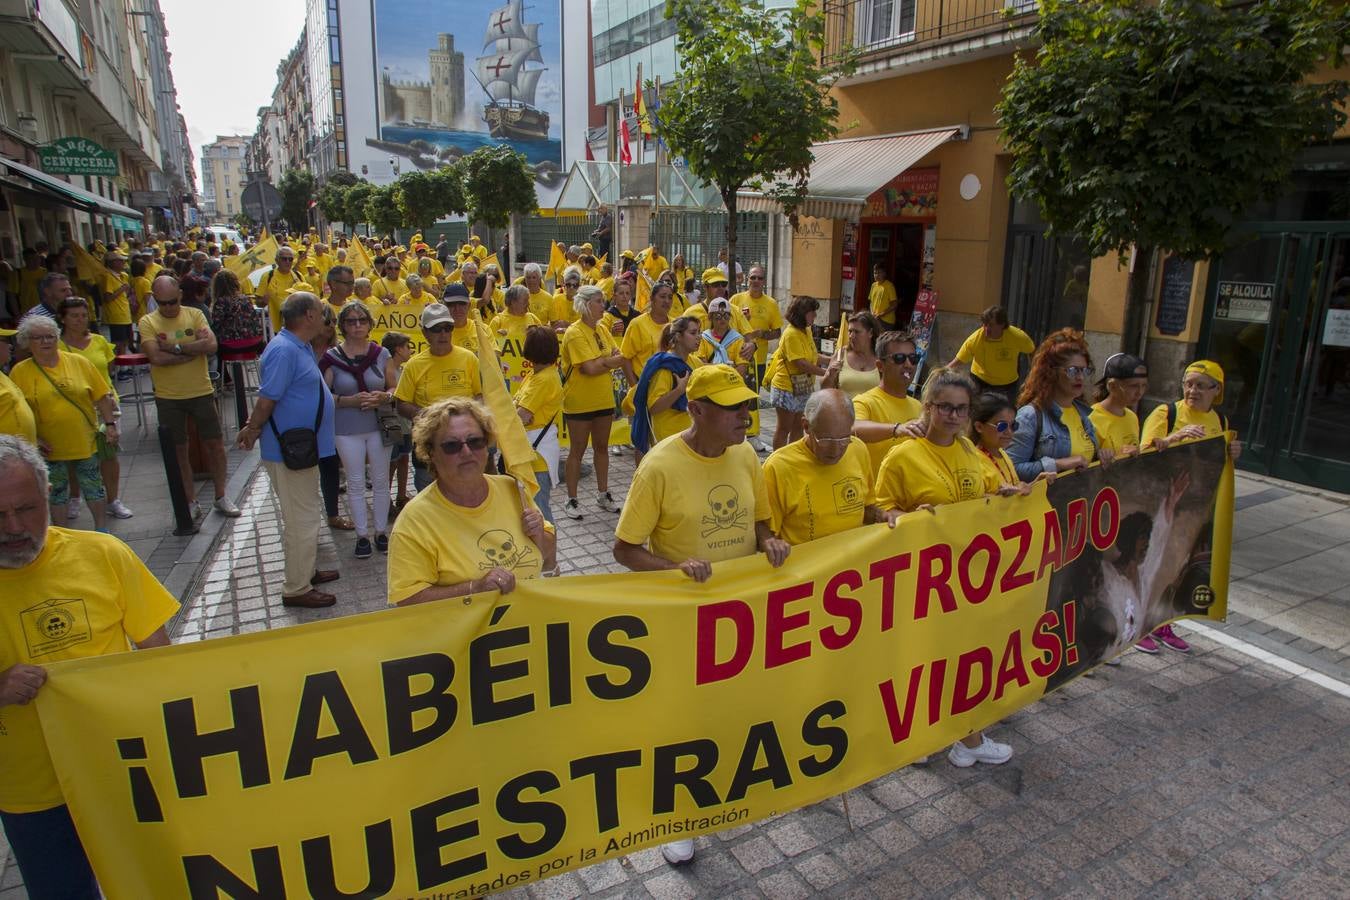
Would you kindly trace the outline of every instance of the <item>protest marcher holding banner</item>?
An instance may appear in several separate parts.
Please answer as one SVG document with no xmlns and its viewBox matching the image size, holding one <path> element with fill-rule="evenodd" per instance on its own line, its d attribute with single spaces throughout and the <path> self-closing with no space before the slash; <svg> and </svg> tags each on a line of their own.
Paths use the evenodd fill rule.
<svg viewBox="0 0 1350 900">
<path fill-rule="evenodd" d="M 510 475 L 484 475 L 488 449 L 497 439 L 493 417 L 483 404 L 467 397 L 452 397 L 434 403 L 419 415 L 413 430 L 414 453 L 434 473 L 434 481 L 411 500 L 394 523 L 388 561 L 388 602 L 397 605 L 410 605 L 489 591 L 512 592 L 518 579 L 534 578 L 554 569 L 556 548 L 553 528 Z"/>
<path fill-rule="evenodd" d="M 1140 451 L 1140 424 L 1135 410 L 1147 387 L 1149 370 L 1143 360 L 1130 354 L 1115 353 L 1106 360 L 1102 379 L 1098 383 L 1098 395 L 1090 416 L 1101 448 L 1112 451 L 1118 458 L 1135 454 Z"/>
<path fill-rule="evenodd" d="M 1005 483 L 981 462 L 982 455 L 964 435 L 975 391 L 974 383 L 966 374 L 948 369 L 937 369 L 931 373 L 924 389 L 923 400 L 926 428 L 925 435 L 903 443 L 889 452 L 878 473 L 877 500 L 883 510 L 932 511 L 938 506 L 974 499 L 992 494 L 1009 495 L 1021 492 L 1016 485 Z M 979 731 L 952 745 L 948 759 L 954 765 L 965 768 L 980 762 L 997 765 L 1007 762 L 1012 756 L 1012 746 L 993 741 Z"/>
<path fill-rule="evenodd" d="M 1013 403 L 1003 392 L 987 392 L 974 397 L 971 407 L 971 440 L 981 452 L 981 461 L 987 471 L 996 477 L 1000 484 L 1017 485 L 1021 483 L 1007 449 L 1018 429 Z"/>
<path fill-rule="evenodd" d="M 764 476 L 772 515 L 771 526 L 776 535 L 794 545 L 883 520 L 893 527 L 900 514 L 899 510 L 884 512 L 876 505 L 874 475 L 865 443 L 851 433 L 855 413 L 845 392 L 826 388 L 811 395 L 804 413 L 805 437 L 773 452 L 764 463 Z"/>
<path fill-rule="evenodd" d="M 1110 451 L 1099 449 L 1089 405 L 1081 398 L 1085 387 L 1094 372 L 1082 333 L 1067 328 L 1050 334 L 1036 351 L 1030 372 L 1018 399 L 1020 406 L 1016 418 L 1018 428 L 1009 452 L 1021 481 L 1031 482 L 1043 472 L 1053 473 L 1069 471 L 1087 466 L 1098 457 L 1108 464 L 1114 456 Z"/>
<path fill-rule="evenodd" d="M 66 803 L 32 702 L 47 681 L 46 665 L 65 660 L 169 644 L 164 625 L 179 606 L 126 544 L 105 534 L 49 526 L 48 466 L 36 448 L 21 437 L 0 434 L 0 520 L 6 526 L 0 549 L 0 591 L 6 610 L 0 641 L 8 667 L 0 672 L 0 712 L 4 726 L 0 747 L 0 818 L 30 897 L 96 899 L 102 896 Z"/>
<path fill-rule="evenodd" d="M 613 553 L 616 561 L 634 571 L 679 570 L 699 583 L 712 577 L 712 563 L 764 552 L 773 566 L 782 566 L 791 547 L 773 534 L 770 525 L 772 516 L 759 459 L 744 439 L 749 423 L 749 405 L 759 399 L 734 369 L 727 365 L 709 365 L 694 370 L 686 386 L 691 422 L 689 429 L 658 445 L 640 464 L 618 523 Z M 674 866 L 693 859 L 693 840 L 689 838 L 662 845 L 663 857 Z"/>
</svg>

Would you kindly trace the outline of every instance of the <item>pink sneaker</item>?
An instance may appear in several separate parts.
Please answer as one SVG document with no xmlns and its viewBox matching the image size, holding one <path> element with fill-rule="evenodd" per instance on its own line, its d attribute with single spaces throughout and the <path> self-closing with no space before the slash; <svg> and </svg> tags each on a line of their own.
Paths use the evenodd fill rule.
<svg viewBox="0 0 1350 900">
<path fill-rule="evenodd" d="M 1187 642 L 1175 634 L 1170 625 L 1164 625 L 1155 630 L 1152 636 L 1170 649 L 1180 652 L 1189 652 L 1190 646 Z"/>
<path fill-rule="evenodd" d="M 1143 638 L 1135 645 L 1135 649 L 1147 653 L 1157 655 L 1160 651 L 1160 647 L 1151 634 Z"/>
</svg>

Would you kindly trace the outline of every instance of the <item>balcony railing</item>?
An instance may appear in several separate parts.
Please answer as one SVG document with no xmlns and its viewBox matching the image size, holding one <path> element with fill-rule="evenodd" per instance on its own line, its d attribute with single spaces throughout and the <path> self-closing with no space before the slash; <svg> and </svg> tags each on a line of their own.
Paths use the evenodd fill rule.
<svg viewBox="0 0 1350 900">
<path fill-rule="evenodd" d="M 856 50 L 864 61 L 875 56 L 888 56 L 926 46 L 986 35 L 995 35 L 1034 23 L 1038 5 L 1037 0 L 822 0 L 827 22 L 824 55 L 827 62 L 850 50 Z"/>
</svg>

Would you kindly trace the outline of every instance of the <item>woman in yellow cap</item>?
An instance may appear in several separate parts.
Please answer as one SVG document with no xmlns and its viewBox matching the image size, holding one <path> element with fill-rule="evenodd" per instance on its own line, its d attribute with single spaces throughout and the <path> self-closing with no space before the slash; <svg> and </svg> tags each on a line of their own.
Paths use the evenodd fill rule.
<svg viewBox="0 0 1350 900">
<path fill-rule="evenodd" d="M 1223 400 L 1224 370 L 1214 361 L 1199 360 L 1185 367 L 1182 383 L 1182 400 L 1158 405 L 1146 419 L 1143 428 L 1141 444 L 1145 449 L 1164 449 L 1182 443 L 1226 434 L 1228 430 L 1227 418 L 1213 408 Z M 1187 652 L 1190 648 L 1187 642 L 1174 633 L 1170 625 L 1163 625 L 1137 643 L 1135 648 L 1152 655 L 1160 652 L 1160 644 L 1179 652 Z M 1241 452 L 1242 444 L 1234 438 L 1228 444 L 1229 457 L 1235 462 Z"/>
</svg>

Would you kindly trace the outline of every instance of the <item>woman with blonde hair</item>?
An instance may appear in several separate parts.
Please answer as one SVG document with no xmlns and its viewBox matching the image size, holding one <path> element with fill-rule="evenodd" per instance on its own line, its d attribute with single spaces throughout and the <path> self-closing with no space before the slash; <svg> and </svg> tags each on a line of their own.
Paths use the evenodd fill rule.
<svg viewBox="0 0 1350 900">
<path fill-rule="evenodd" d="M 496 432 L 492 415 L 482 403 L 467 397 L 452 397 L 432 403 L 415 421 L 412 438 L 415 453 L 434 474 L 435 481 L 409 501 L 392 528 L 387 570 L 388 603 L 403 606 L 492 591 L 507 594 L 514 590 L 518 579 L 534 578 L 556 570 L 556 546 L 553 527 L 510 475 L 485 474 L 489 446 L 495 442 Z"/>
</svg>

